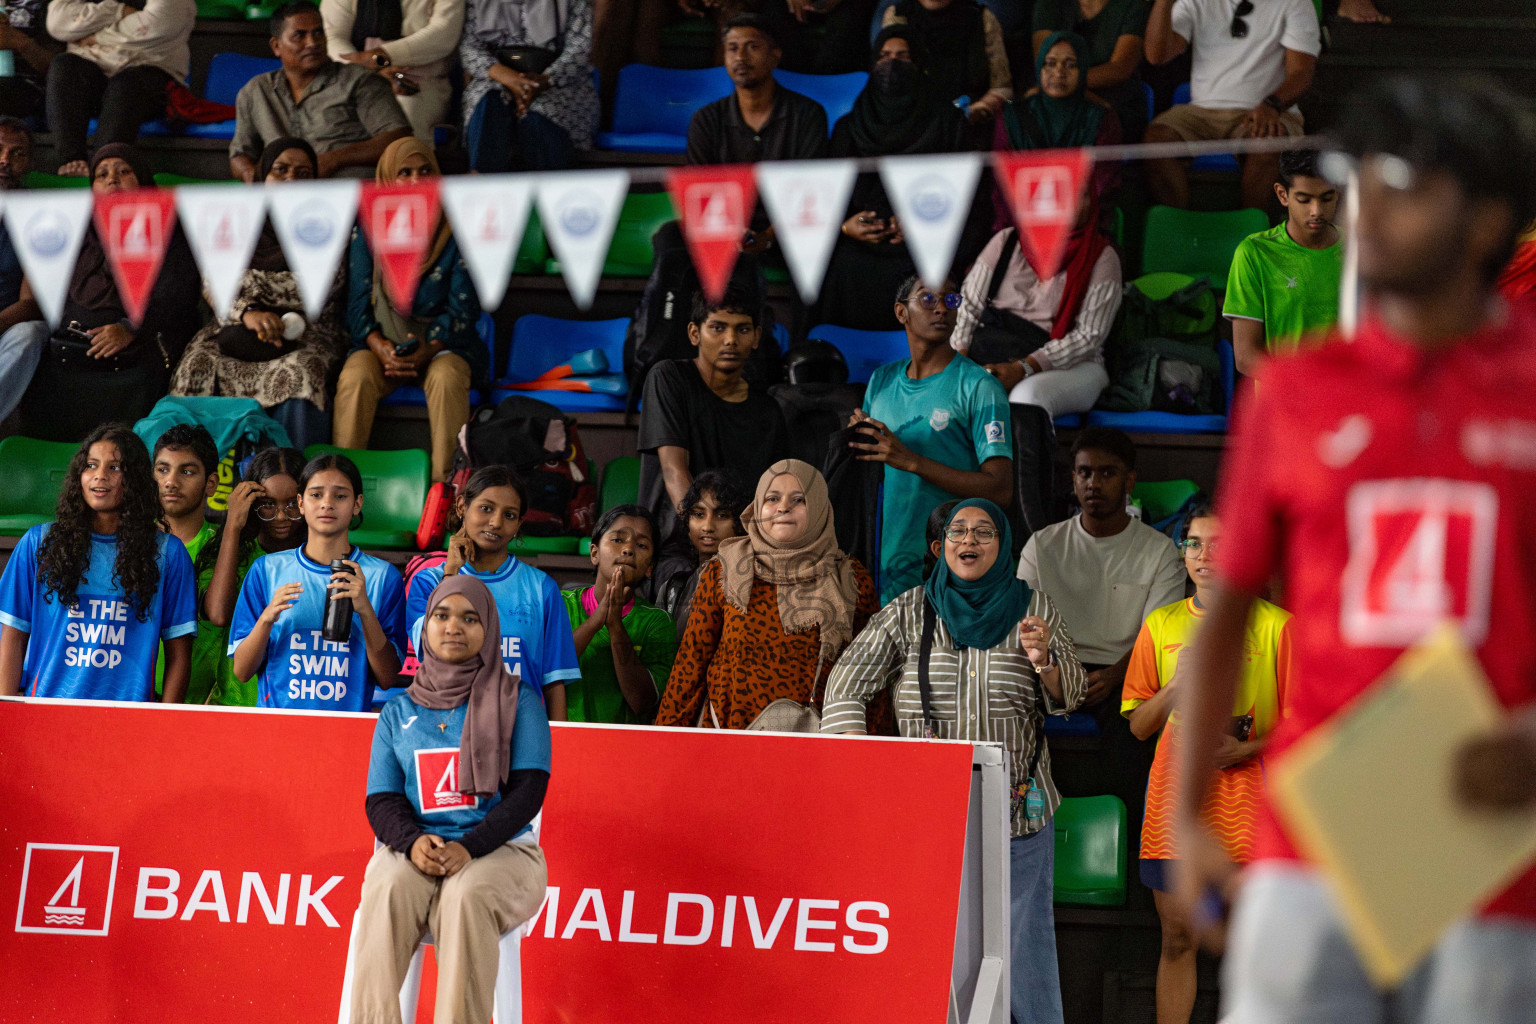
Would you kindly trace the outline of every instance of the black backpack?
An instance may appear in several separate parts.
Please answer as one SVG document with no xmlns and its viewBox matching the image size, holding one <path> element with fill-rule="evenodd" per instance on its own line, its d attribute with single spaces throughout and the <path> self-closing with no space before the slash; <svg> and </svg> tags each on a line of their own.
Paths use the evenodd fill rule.
<svg viewBox="0 0 1536 1024">
<path fill-rule="evenodd" d="M 823 466 L 827 458 L 829 438 L 846 426 L 853 411 L 861 407 L 865 389 L 863 384 L 806 383 L 776 385 L 768 391 L 778 403 L 789 428 L 792 457 L 819 468 Z"/>
<path fill-rule="evenodd" d="M 1100 410 L 1122 412 L 1160 411 L 1184 414 L 1219 414 L 1226 411 L 1220 359 L 1216 349 L 1217 304 L 1210 283 L 1201 277 L 1160 299 L 1143 292 L 1136 280 L 1125 284 L 1120 314 L 1104 357 L 1111 382 L 1095 405 Z"/>
<path fill-rule="evenodd" d="M 464 446 L 470 466 L 477 468 L 493 465 L 508 465 L 520 475 L 528 487 L 528 508 L 524 510 L 522 531 L 530 536 L 584 535 L 596 524 L 597 493 L 575 421 L 552 404 L 521 395 L 510 395 L 494 407 L 484 406 L 472 416 L 466 429 Z"/>
</svg>

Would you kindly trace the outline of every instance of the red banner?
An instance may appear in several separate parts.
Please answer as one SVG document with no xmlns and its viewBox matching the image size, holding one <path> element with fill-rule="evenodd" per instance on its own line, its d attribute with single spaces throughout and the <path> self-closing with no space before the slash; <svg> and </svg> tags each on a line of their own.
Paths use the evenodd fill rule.
<svg viewBox="0 0 1536 1024">
<path fill-rule="evenodd" d="M 362 183 L 359 205 L 359 218 L 393 304 L 402 314 L 410 314 L 423 266 L 439 217 L 438 180 L 430 178 L 412 185 L 383 185 L 372 182 Z"/>
<path fill-rule="evenodd" d="M 171 189 L 142 188 L 128 191 L 96 194 L 94 198 L 94 214 L 97 233 L 102 243 L 128 317 L 136 326 L 142 321 L 152 289 L 161 267 L 175 225 L 175 201 Z"/>
<path fill-rule="evenodd" d="M 525 1019 L 536 1024 L 620 1022 L 944 1022 L 972 771 L 968 744 L 563 725 L 554 728 L 554 770 L 541 830 L 552 889 L 521 950 Z M 15 927 L 0 927 L 0 957 L 11 966 L 0 992 L 0 1021 L 323 1021 L 337 1019 L 350 928 L 373 839 L 362 810 L 373 721 L 368 715 L 0 701 L 0 895 Z"/>
<path fill-rule="evenodd" d="M 710 301 L 719 301 L 730 279 L 756 202 L 756 186 L 753 168 L 749 165 L 678 168 L 668 174 L 668 183 L 687 246 L 703 290 Z"/>
<path fill-rule="evenodd" d="M 1033 265 L 1041 279 L 1049 279 L 1058 273 L 1067 242 L 1075 224 L 1083 188 L 1093 163 L 1091 153 L 1082 149 L 994 153 L 996 176 L 1012 211 L 1022 240 L 1033 257 Z"/>
</svg>

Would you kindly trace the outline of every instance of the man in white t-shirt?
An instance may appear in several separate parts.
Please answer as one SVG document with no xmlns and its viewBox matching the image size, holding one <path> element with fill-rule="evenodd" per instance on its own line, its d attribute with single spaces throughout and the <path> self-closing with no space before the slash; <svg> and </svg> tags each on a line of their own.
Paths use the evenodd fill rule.
<svg viewBox="0 0 1536 1024">
<path fill-rule="evenodd" d="M 1074 492 L 1082 511 L 1075 517 L 1033 533 L 1019 557 L 1018 577 L 1052 597 L 1072 635 L 1082 663 L 1089 670 L 1085 708 L 1108 701 L 1116 711 L 1130 655 L 1143 621 L 1152 610 L 1184 599 L 1186 577 L 1175 544 L 1165 535 L 1134 518 L 1126 511 L 1126 500 L 1135 484 L 1135 448 L 1128 435 L 1114 428 L 1089 427 L 1081 432 L 1072 448 Z"/>
<path fill-rule="evenodd" d="M 1298 136 L 1304 133 L 1302 116 L 1294 104 L 1310 88 L 1321 43 L 1320 26 L 1312 0 L 1153 0 L 1145 35 L 1145 55 L 1151 64 L 1165 64 L 1192 46 L 1191 103 L 1171 108 L 1155 119 L 1146 131 L 1145 142 L 1199 141 L 1253 137 Z M 1189 206 L 1189 189 L 1185 160 L 1148 160 L 1149 186 L 1157 202 L 1181 208 Z M 1242 193 L 1245 206 L 1266 209 L 1272 201 L 1272 183 L 1277 176 L 1278 154 L 1254 154 L 1242 159 Z"/>
</svg>

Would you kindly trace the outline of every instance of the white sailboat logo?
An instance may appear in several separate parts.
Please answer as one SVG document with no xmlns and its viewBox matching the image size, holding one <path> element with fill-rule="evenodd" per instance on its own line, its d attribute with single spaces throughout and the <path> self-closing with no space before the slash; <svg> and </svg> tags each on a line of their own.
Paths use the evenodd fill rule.
<svg viewBox="0 0 1536 1024">
<path fill-rule="evenodd" d="M 44 920 L 46 924 L 74 926 L 84 926 L 86 909 L 79 905 L 81 882 L 85 859 L 82 855 L 44 908 Z M 69 901 L 67 905 L 60 902 L 68 892 Z"/>
</svg>

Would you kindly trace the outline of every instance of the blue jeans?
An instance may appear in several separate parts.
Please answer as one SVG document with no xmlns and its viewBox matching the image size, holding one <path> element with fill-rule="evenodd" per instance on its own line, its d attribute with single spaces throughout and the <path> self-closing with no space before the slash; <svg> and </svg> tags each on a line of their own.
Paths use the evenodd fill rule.
<svg viewBox="0 0 1536 1024">
<path fill-rule="evenodd" d="M 543 114 L 531 112 L 519 118 L 514 105 L 497 86 L 486 94 L 475 108 L 466 128 L 466 144 L 472 170 L 484 173 L 495 173 L 513 170 L 542 171 L 567 169 L 575 163 L 575 149 L 567 132 Z"/>
<path fill-rule="evenodd" d="M 1010 843 L 1010 885 L 1011 1013 L 1014 1024 L 1064 1024 L 1053 910 L 1054 828 L 1048 824 L 1032 835 L 1013 838 Z"/>
<path fill-rule="evenodd" d="M 8 417 L 14 410 L 28 388 L 51 334 L 48 324 L 43 321 L 31 321 L 17 324 L 0 335 L 0 422 Z"/>
<path fill-rule="evenodd" d="M 330 412 L 321 409 L 308 399 L 293 398 L 266 409 L 267 414 L 281 424 L 287 432 L 294 447 L 303 450 L 312 444 L 330 442 Z"/>
</svg>

